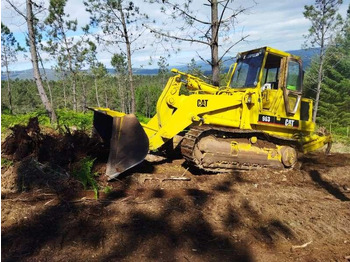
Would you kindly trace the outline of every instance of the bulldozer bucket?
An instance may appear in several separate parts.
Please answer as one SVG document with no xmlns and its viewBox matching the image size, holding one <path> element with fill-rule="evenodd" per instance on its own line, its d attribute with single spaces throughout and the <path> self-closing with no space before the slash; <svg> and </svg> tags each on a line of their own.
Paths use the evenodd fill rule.
<svg viewBox="0 0 350 262">
<path fill-rule="evenodd" d="M 90 108 L 94 110 L 94 119 L 93 123 L 96 131 L 101 136 L 104 141 L 110 145 L 110 149 L 108 159 L 106 170 L 106 174 L 109 180 L 116 178 L 122 173 L 143 161 L 147 154 L 149 149 L 149 140 L 144 130 L 134 114 L 125 114 L 105 109 L 104 110 L 100 109 Z"/>
</svg>

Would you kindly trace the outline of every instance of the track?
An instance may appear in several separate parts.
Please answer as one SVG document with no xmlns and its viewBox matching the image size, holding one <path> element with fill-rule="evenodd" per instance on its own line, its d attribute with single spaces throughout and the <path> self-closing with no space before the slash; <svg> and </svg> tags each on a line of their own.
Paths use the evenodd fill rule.
<svg viewBox="0 0 350 262">
<path fill-rule="evenodd" d="M 280 151 L 276 149 L 276 145 L 283 145 L 287 148 L 296 151 L 291 148 L 297 148 L 298 145 L 296 140 L 271 136 L 263 132 L 252 130 L 233 129 L 215 126 L 206 125 L 193 127 L 187 132 L 181 144 L 181 152 L 185 159 L 190 163 L 206 171 L 215 172 L 232 172 L 232 170 L 242 170 L 271 167 L 276 168 L 283 168 L 284 166 L 281 162 L 283 155 Z M 200 143 L 205 144 L 204 139 L 208 140 L 211 145 L 208 151 L 204 152 Z M 250 137 L 256 137 L 258 141 L 253 144 L 249 142 Z M 236 143 L 237 151 L 232 153 L 232 143 Z M 245 145 L 248 149 L 244 150 L 238 149 L 239 145 Z M 223 152 L 222 147 L 226 147 L 226 152 Z M 278 153 L 280 155 L 278 160 Z"/>
</svg>

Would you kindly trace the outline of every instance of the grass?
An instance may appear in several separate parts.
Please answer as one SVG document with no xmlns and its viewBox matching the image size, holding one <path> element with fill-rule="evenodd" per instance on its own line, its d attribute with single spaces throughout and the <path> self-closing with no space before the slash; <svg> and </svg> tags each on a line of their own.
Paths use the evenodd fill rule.
<svg viewBox="0 0 350 262">
<path fill-rule="evenodd" d="M 336 143 L 333 143 L 332 147 L 331 152 L 336 153 L 350 153 L 350 146 L 342 143 L 334 142 Z"/>
<path fill-rule="evenodd" d="M 334 134 L 332 134 L 333 140 L 334 141 L 332 147 L 331 152 L 338 153 L 350 153 L 350 137 Z"/>
</svg>

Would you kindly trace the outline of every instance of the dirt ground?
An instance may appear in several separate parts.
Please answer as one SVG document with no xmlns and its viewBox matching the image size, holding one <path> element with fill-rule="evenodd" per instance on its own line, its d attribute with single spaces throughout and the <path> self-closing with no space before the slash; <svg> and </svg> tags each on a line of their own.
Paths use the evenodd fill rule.
<svg viewBox="0 0 350 262">
<path fill-rule="evenodd" d="M 101 189 L 99 200 L 95 200 L 92 191 L 84 191 L 81 184 L 62 168 L 38 160 L 38 155 L 28 154 L 19 160 L 14 160 L 13 165 L 2 168 L 1 215 L 1 261 L 267 261 L 350 261 L 350 154 L 333 154 L 326 157 L 322 152 L 299 157 L 300 163 L 296 168 L 285 170 L 263 169 L 227 174 L 210 174 L 201 172 L 187 166 L 182 159 L 168 160 L 158 156 L 149 155 L 144 162 L 117 180 L 108 183 L 103 175 L 98 178 Z M 107 194 L 101 190 L 107 186 L 111 189 Z"/>
</svg>

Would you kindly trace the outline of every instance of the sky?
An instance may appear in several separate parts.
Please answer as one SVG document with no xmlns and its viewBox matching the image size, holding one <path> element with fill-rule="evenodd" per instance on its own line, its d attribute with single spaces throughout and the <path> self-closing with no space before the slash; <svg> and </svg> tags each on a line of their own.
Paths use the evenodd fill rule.
<svg viewBox="0 0 350 262">
<path fill-rule="evenodd" d="M 227 55 L 233 57 L 240 52 L 264 46 L 269 46 L 286 51 L 300 49 L 305 41 L 304 35 L 306 35 L 311 24 L 303 15 L 304 5 L 312 5 L 315 0 L 234 0 L 228 5 L 231 9 L 248 8 L 248 10 L 238 16 L 230 30 L 224 32 L 220 41 L 222 45 L 220 54 L 233 43 L 237 41 L 243 36 L 248 36 L 245 41 L 234 46 Z M 169 43 L 156 41 L 155 37 L 146 29 L 137 30 L 144 32 L 137 42 L 137 47 L 143 47 L 133 53 L 133 68 L 158 68 L 157 62 L 160 56 L 168 56 L 163 47 L 168 48 Z M 195 34 L 194 29 L 178 29 L 184 24 L 180 21 L 173 21 L 162 14 L 159 5 L 150 5 L 141 0 L 134 0 L 135 5 L 139 7 L 141 12 L 147 13 L 153 22 L 148 25 L 156 29 L 161 29 L 181 37 Z M 171 52 L 168 62 L 171 66 L 187 65 L 193 57 L 197 62 L 200 58 L 210 59 L 210 48 L 205 45 L 183 42 L 173 44 L 174 48 L 180 50 Z M 26 24 L 23 19 L 12 10 L 4 0 L 1 3 L 1 21 L 10 28 L 16 38 L 21 44 L 25 45 Z M 79 28 L 89 23 L 89 13 L 85 11 L 83 1 L 77 0 L 68 0 L 65 11 L 70 15 L 70 19 L 77 19 Z M 210 20 L 210 9 L 206 6 L 207 0 L 194 0 L 192 6 L 195 15 L 202 20 Z M 98 60 L 111 68 L 110 61 L 113 53 L 119 53 L 118 47 L 112 46 L 105 48 L 99 44 L 98 49 Z M 32 67 L 29 58 L 29 52 L 18 55 L 18 61 L 9 66 L 12 71 L 29 69 Z M 344 17 L 348 8 L 350 0 L 344 0 L 338 12 Z M 48 55 L 44 53 L 45 67 L 50 69 L 54 64 L 54 60 Z M 25 7 L 24 0 L 10 0 L 16 3 L 17 7 L 23 11 Z M 76 33 L 71 33 L 70 37 L 78 37 L 83 33 L 79 29 Z M 103 33 L 98 29 L 94 29 L 94 33 Z M 45 0 L 43 5 L 48 6 L 49 1 Z M 230 8 L 225 14 L 229 15 Z"/>
</svg>

